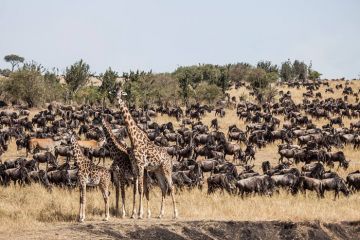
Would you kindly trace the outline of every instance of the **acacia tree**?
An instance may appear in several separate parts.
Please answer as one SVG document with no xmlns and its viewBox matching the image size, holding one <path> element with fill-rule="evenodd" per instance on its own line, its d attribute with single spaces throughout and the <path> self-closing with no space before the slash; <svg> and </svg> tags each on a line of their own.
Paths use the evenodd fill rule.
<svg viewBox="0 0 360 240">
<path fill-rule="evenodd" d="M 25 59 L 22 57 L 15 54 L 9 54 L 11 55 L 6 55 L 4 58 L 5 61 L 11 64 L 12 68 L 12 73 L 14 70 L 15 66 L 17 66 L 21 63 L 23 63 Z"/>
<path fill-rule="evenodd" d="M 65 74 L 65 82 L 67 83 L 68 89 L 69 98 L 72 99 L 75 94 L 83 87 L 88 83 L 90 76 L 90 68 L 88 64 L 86 64 L 81 58 L 81 60 L 75 63 L 66 69 Z"/>
</svg>

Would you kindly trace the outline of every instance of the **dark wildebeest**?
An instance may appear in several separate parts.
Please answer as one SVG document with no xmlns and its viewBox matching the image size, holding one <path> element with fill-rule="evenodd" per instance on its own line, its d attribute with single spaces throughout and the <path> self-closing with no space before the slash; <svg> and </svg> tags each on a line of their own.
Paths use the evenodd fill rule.
<svg viewBox="0 0 360 240">
<path fill-rule="evenodd" d="M 312 163 L 304 165 L 302 168 L 303 173 L 308 177 L 319 179 L 322 179 L 323 177 L 324 171 L 325 173 L 324 167 L 321 163 L 315 162 L 317 163 Z"/>
<path fill-rule="evenodd" d="M 285 188 L 285 189 L 290 191 L 292 194 L 296 194 L 298 189 L 297 190 L 298 185 L 299 177 L 291 173 L 287 173 L 289 174 L 279 175 L 275 175 L 271 176 L 271 178 L 273 181 L 275 186 Z"/>
<path fill-rule="evenodd" d="M 348 174 L 346 181 L 349 187 L 352 191 L 356 191 L 360 190 L 360 171 L 358 170 L 356 171 Z"/>
<path fill-rule="evenodd" d="M 70 146 L 56 146 L 54 152 L 55 158 L 57 161 L 58 156 L 62 156 L 66 158 L 66 162 L 69 162 L 71 159 L 73 155 L 73 151 Z"/>
<path fill-rule="evenodd" d="M 58 165 L 58 163 L 55 157 L 52 153 L 48 152 L 44 152 L 42 153 L 37 153 L 33 155 L 33 159 L 37 161 L 37 169 L 39 169 L 39 164 L 42 163 L 46 163 L 46 169 L 48 169 L 48 164 L 56 166 Z"/>
<path fill-rule="evenodd" d="M 299 179 L 299 188 L 306 196 L 306 190 L 314 191 L 318 194 L 317 195 L 319 199 L 322 195 L 322 181 L 318 179 L 308 177 L 304 176 L 301 176 Z"/>
<path fill-rule="evenodd" d="M 44 170 L 40 170 L 38 171 L 32 171 L 28 173 L 29 179 L 30 177 L 31 182 L 40 183 L 44 185 L 44 186 L 48 188 L 50 187 L 50 183 L 48 179 L 47 174 Z"/>
<path fill-rule="evenodd" d="M 9 185 L 11 180 L 15 182 L 14 183 L 15 185 L 17 181 L 21 186 L 25 185 L 25 183 L 29 183 L 28 172 L 26 168 L 22 166 L 21 166 L 17 168 L 12 168 L 4 170 L 2 178 L 3 178 L 4 185 Z"/>
<path fill-rule="evenodd" d="M 223 193 L 225 189 L 229 194 L 232 194 L 234 189 L 234 187 L 232 183 L 234 180 L 233 176 L 229 174 L 214 174 L 207 179 L 208 189 L 208 194 L 214 193 L 216 190 L 217 189 L 221 189 L 222 194 Z"/>
<path fill-rule="evenodd" d="M 236 182 L 236 186 L 239 191 L 238 193 L 239 193 L 243 199 L 243 197 L 245 193 L 249 194 L 250 193 L 256 193 L 269 195 L 271 196 L 273 191 L 274 185 L 273 180 L 267 175 L 263 175 L 261 176 L 255 176 L 244 179 L 242 179 Z"/>
<path fill-rule="evenodd" d="M 339 199 L 339 194 L 340 190 L 345 196 L 348 196 L 349 194 L 349 190 L 345 182 L 342 178 L 336 177 L 334 178 L 323 179 L 321 180 L 322 184 L 322 197 L 324 197 L 324 192 L 327 191 L 331 191 L 333 190 L 335 192 L 334 199 L 335 200 L 337 196 Z"/>
</svg>

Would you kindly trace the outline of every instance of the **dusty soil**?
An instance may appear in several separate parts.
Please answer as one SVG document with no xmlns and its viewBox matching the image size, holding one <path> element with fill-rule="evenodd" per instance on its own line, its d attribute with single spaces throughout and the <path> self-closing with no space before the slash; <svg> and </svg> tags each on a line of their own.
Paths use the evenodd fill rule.
<svg viewBox="0 0 360 240">
<path fill-rule="evenodd" d="M 197 239 L 201 240 L 212 239 L 230 240 L 243 239 L 287 239 L 291 240 L 298 239 L 314 239 L 318 240 L 327 239 L 360 239 L 360 221 L 354 222 L 324 223 L 318 221 L 310 222 L 259 221 L 258 222 L 236 221 L 175 221 L 151 219 L 152 220 L 123 220 L 113 219 L 108 222 L 100 222 L 92 221 L 84 223 L 48 223 L 46 229 L 13 233 L 5 233 L 0 234 L 0 239 L 79 239 L 83 240 L 88 239 L 150 239 L 158 240 L 165 239 L 177 240 L 184 239 Z"/>
</svg>

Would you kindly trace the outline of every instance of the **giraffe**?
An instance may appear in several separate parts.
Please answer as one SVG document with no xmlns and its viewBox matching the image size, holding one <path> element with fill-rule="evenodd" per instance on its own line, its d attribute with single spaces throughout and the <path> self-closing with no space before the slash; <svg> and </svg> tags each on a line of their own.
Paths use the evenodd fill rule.
<svg viewBox="0 0 360 240">
<path fill-rule="evenodd" d="M 80 188 L 80 201 L 79 218 L 79 222 L 85 222 L 86 194 L 86 186 L 99 186 L 103 196 L 105 205 L 105 216 L 104 220 L 107 221 L 109 218 L 109 186 L 111 179 L 110 172 L 106 168 L 97 166 L 84 155 L 82 151 L 74 134 L 72 134 L 70 140 L 74 153 L 74 157 L 78 167 L 77 181 L 78 181 Z"/>
<path fill-rule="evenodd" d="M 131 177 L 135 179 L 132 161 L 134 163 L 132 151 L 127 146 L 125 142 L 118 141 L 115 136 L 112 132 L 111 127 L 106 120 L 102 117 L 102 124 L 105 137 L 107 142 L 106 146 L 109 151 L 113 161 L 111 168 L 113 171 L 113 176 L 114 182 L 116 189 L 116 212 L 118 212 L 119 206 L 119 188 L 121 188 L 122 206 L 121 217 L 124 217 L 126 215 L 125 206 L 125 188 L 126 180 Z M 134 218 L 136 212 L 135 207 L 136 186 L 134 184 L 133 201 L 133 208 L 131 217 Z M 146 198 L 149 199 L 149 192 L 145 191 Z M 150 211 L 148 208 L 148 215 L 150 215 Z M 133 182 L 136 184 L 136 181 Z"/>
<path fill-rule="evenodd" d="M 178 214 L 177 211 L 172 180 L 172 161 L 165 148 L 158 146 L 151 142 L 146 133 L 137 126 L 128 109 L 125 102 L 121 98 L 123 94 L 119 88 L 117 96 L 121 114 L 123 115 L 124 120 L 133 149 L 133 162 L 137 185 L 134 187 L 139 189 L 139 208 L 138 217 L 143 218 L 143 211 L 144 173 L 146 171 L 154 172 L 160 186 L 162 193 L 162 197 L 159 218 L 162 218 L 164 214 L 164 200 L 166 195 L 170 194 L 172 198 L 173 208 L 173 215 L 176 219 Z"/>
</svg>

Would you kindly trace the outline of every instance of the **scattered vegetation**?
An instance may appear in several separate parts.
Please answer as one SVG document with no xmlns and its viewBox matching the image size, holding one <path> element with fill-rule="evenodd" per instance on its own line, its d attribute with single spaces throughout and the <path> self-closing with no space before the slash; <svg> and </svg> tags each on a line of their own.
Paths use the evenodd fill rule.
<svg viewBox="0 0 360 240">
<path fill-rule="evenodd" d="M 279 80 L 289 82 L 310 80 L 319 80 L 321 74 L 312 69 L 312 65 L 308 66 L 302 61 L 297 60 L 293 62 L 289 60 L 283 63 L 280 68 L 269 61 L 260 61 L 254 66 L 247 63 L 239 63 L 222 65 L 204 64 L 178 67 L 173 73 L 157 73 L 141 71 L 131 71 L 120 75 L 110 68 L 96 78 L 102 83 L 95 86 L 89 84 L 91 77 L 96 77 L 91 72 L 90 67 L 84 60 L 80 60 L 66 68 L 63 76 L 64 82 L 60 81 L 61 76 L 45 69 L 40 65 L 33 62 L 24 62 L 24 58 L 13 54 L 5 56 L 4 60 L 10 63 L 12 70 L 6 69 L 0 70 L 0 74 L 6 78 L 1 84 L 1 95 L 4 100 L 16 103 L 24 103 L 30 106 L 40 106 L 47 102 L 56 101 L 81 104 L 85 103 L 106 106 L 113 104 L 116 91 L 120 85 L 128 94 L 127 98 L 133 104 L 139 107 L 154 104 L 168 106 L 188 105 L 195 102 L 214 104 L 223 98 L 232 85 L 239 85 L 247 81 L 257 91 L 263 92 L 264 99 L 272 99 L 274 95 L 274 89 L 268 87 Z"/>
</svg>

